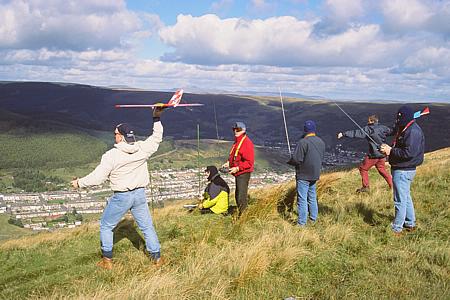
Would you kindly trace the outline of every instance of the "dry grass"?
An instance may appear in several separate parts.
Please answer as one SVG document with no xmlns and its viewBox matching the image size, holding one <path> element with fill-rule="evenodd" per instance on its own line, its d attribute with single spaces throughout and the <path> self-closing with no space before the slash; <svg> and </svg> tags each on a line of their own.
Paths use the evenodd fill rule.
<svg viewBox="0 0 450 300">
<path fill-rule="evenodd" d="M 60 242 L 78 238 L 82 235 L 98 231 L 98 222 L 91 222 L 79 227 L 72 229 L 64 229 L 53 232 L 42 232 L 34 235 L 12 240 L 8 240 L 0 244 L 0 250 L 25 249 L 30 249 L 34 247 L 42 246 L 42 244 L 47 244 L 47 245 L 59 243 Z"/>
<path fill-rule="evenodd" d="M 11 283 L 0 284 L 8 291 L 8 296 L 55 299 L 278 299 L 294 295 L 301 299 L 332 298 L 421 298 L 425 295 L 437 299 L 449 294 L 450 249 L 448 239 L 449 214 L 448 187 L 445 182 L 449 177 L 450 151 L 427 154 L 427 165 L 418 170 L 415 195 L 423 200 L 417 202 L 418 219 L 428 227 L 399 240 L 390 234 L 389 226 L 393 213 L 391 194 L 382 178 L 371 172 L 372 192 L 368 195 L 358 195 L 353 192 L 360 184 L 358 170 L 323 175 L 318 185 L 319 205 L 319 219 L 317 224 L 303 228 L 291 225 L 296 216 L 294 207 L 290 212 L 287 207 L 295 202 L 295 186 L 293 182 L 258 191 L 251 195 L 253 202 L 239 220 L 211 215 L 188 214 L 179 202 L 154 211 L 154 218 L 167 262 L 161 269 L 157 269 L 127 241 L 121 242 L 115 248 L 114 269 L 110 272 L 96 269 L 94 263 L 97 258 L 98 244 L 92 245 L 92 241 L 98 241 L 98 224 L 88 224 L 76 229 L 38 235 L 0 244 L 0 252 L 6 253 L 1 261 L 10 272 L 18 272 L 8 264 L 11 257 L 37 256 L 28 262 L 38 264 L 34 269 L 17 274 L 34 281 L 36 286 L 18 289 Z M 32 276 L 43 262 L 55 266 L 53 273 Z M 442 198 L 432 201 L 423 186 L 435 191 Z M 88 253 L 78 267 L 73 266 L 84 252 Z M 56 271 L 59 279 L 50 279 Z M 441 181 L 433 180 L 439 172 Z M 68 257 L 67 253 L 75 253 L 73 258 Z M 20 280 L 16 285 L 26 284 Z M 434 216 L 425 215 L 432 211 Z"/>
</svg>

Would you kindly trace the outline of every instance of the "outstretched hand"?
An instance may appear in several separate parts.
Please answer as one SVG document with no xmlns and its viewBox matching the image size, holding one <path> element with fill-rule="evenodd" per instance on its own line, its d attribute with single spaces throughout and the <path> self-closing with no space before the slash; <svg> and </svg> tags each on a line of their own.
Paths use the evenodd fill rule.
<svg viewBox="0 0 450 300">
<path fill-rule="evenodd" d="M 154 107 L 153 110 L 153 117 L 155 118 L 159 118 L 161 115 L 165 107 L 161 106 L 156 106 L 158 107 Z"/>
</svg>

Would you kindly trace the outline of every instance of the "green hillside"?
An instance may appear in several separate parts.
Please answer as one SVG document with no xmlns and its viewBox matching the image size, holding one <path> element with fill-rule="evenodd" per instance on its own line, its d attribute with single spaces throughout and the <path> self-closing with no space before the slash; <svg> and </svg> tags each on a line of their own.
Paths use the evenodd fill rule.
<svg viewBox="0 0 450 300">
<path fill-rule="evenodd" d="M 4 215 L 0 214 L 0 241 L 4 240 L 9 239 L 12 237 L 16 237 L 17 238 L 22 236 L 29 235 L 32 233 L 31 231 L 14 225 L 8 223 L 9 218 L 10 219 L 9 215 Z"/>
<path fill-rule="evenodd" d="M 47 133 L 25 134 L 0 134 L 0 164 L 2 167 L 0 174 L 0 192 L 4 192 L 21 190 L 30 191 L 42 191 L 60 189 L 65 186 L 66 182 L 77 173 L 87 172 L 87 170 L 93 169 L 94 165 L 88 165 L 98 161 L 107 148 L 106 143 L 99 139 L 85 133 L 56 133 L 45 132 Z"/>
<path fill-rule="evenodd" d="M 197 144 L 197 140 L 178 140 L 174 141 L 167 138 L 161 145 L 157 153 L 149 159 L 149 164 L 151 168 L 166 169 L 196 168 L 198 159 Z M 228 158 L 229 152 L 232 146 L 232 142 L 228 141 L 207 139 L 202 139 L 199 144 L 200 156 L 200 166 L 214 165 L 219 166 L 223 164 Z M 275 152 L 271 152 L 264 148 L 257 146 L 255 148 L 255 170 L 258 171 L 270 169 L 281 171 L 291 169 L 286 163 L 288 158 Z"/>
<path fill-rule="evenodd" d="M 190 214 L 183 210 L 179 202 L 154 211 L 155 224 L 167 263 L 160 269 L 154 268 L 142 253 L 142 239 L 137 235 L 132 221 L 125 219 L 117 230 L 113 271 L 98 270 L 95 265 L 99 258 L 99 234 L 98 223 L 87 224 L 77 229 L 40 234 L 2 242 L 0 246 L 0 298 L 11 299 L 33 298 L 158 299 L 283 299 L 291 296 L 300 299 L 448 299 L 450 292 L 450 208 L 449 204 L 450 162 L 450 148 L 427 154 L 425 164 L 419 168 L 413 186 L 413 194 L 418 222 L 418 230 L 398 238 L 391 233 L 390 226 L 394 211 L 391 194 L 384 181 L 375 171 L 371 172 L 372 193 L 366 196 L 353 193 L 361 182 L 357 170 L 322 175 L 319 185 L 319 221 L 313 226 L 298 229 L 292 223 L 297 215 L 287 209 L 294 200 L 295 192 L 293 183 L 263 189 L 252 193 L 249 209 L 239 220 L 211 215 Z"/>
<path fill-rule="evenodd" d="M 0 171 L 0 192 L 12 192 L 22 190 L 31 192 L 60 189 L 67 187 L 68 181 L 75 176 L 82 177 L 92 171 L 99 162 L 103 153 L 112 146 L 113 135 L 105 132 L 94 131 L 84 132 L 80 131 L 52 132 L 48 129 L 41 132 L 30 134 L 21 133 L 16 131 L 0 134 L 0 163 L 2 167 Z M 175 141 L 167 137 L 161 145 L 157 153 L 149 160 L 150 169 L 169 169 L 196 168 L 198 163 L 197 140 L 183 140 Z M 212 164 L 218 166 L 225 162 L 232 144 L 231 142 L 211 140 L 200 140 L 200 158 L 199 162 L 201 167 Z M 287 158 L 273 152 L 269 152 L 257 146 L 255 152 L 257 163 L 255 167 L 257 171 L 265 169 L 285 170 L 289 167 L 285 162 Z"/>
<path fill-rule="evenodd" d="M 106 144 L 97 139 L 86 134 L 60 133 L 51 134 L 46 132 L 45 134 L 23 135 L 18 135 L 0 134 L 0 143 L 2 146 L 0 150 L 0 162 L 5 169 L 18 168 L 42 168 L 71 167 L 92 162 L 98 159 L 106 149 Z"/>
</svg>

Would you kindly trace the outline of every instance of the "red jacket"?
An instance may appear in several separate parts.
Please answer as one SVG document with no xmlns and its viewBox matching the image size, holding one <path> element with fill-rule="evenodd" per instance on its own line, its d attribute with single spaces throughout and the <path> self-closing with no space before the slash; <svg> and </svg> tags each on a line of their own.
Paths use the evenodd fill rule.
<svg viewBox="0 0 450 300">
<path fill-rule="evenodd" d="M 250 173 L 254 171 L 254 147 L 253 143 L 247 135 L 244 134 L 236 138 L 231 150 L 228 161 L 229 161 L 230 167 L 239 167 L 239 171 L 232 175 L 237 176 L 246 173 Z M 239 147 L 239 144 L 241 144 L 237 156 L 235 156 L 237 148 Z"/>
</svg>

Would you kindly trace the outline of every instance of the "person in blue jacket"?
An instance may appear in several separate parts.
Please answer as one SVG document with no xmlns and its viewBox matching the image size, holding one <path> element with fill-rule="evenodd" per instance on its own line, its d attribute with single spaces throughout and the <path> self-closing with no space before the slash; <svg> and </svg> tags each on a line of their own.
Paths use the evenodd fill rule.
<svg viewBox="0 0 450 300">
<path fill-rule="evenodd" d="M 381 152 L 389 156 L 389 160 L 393 181 L 393 194 L 395 210 L 395 217 L 392 226 L 392 231 L 399 236 L 404 228 L 408 231 L 414 231 L 416 227 L 416 221 L 414 207 L 410 191 L 410 188 L 416 173 L 416 167 L 422 164 L 424 159 L 425 138 L 421 128 L 416 122 L 414 118 L 414 111 L 408 106 L 402 106 L 397 112 L 396 133 L 393 146 L 391 147 L 386 144 L 381 145 Z"/>
</svg>

